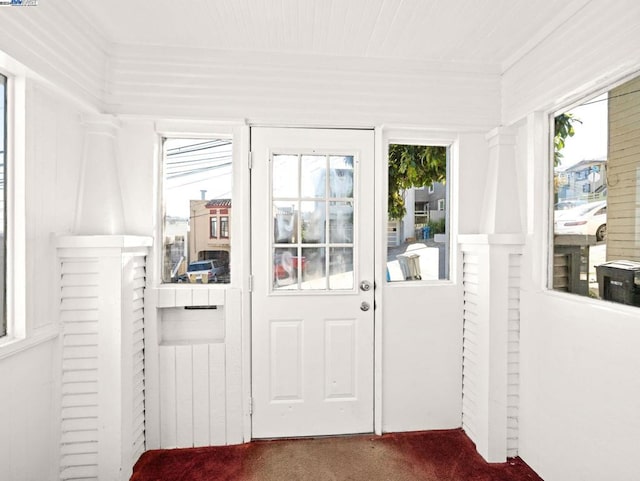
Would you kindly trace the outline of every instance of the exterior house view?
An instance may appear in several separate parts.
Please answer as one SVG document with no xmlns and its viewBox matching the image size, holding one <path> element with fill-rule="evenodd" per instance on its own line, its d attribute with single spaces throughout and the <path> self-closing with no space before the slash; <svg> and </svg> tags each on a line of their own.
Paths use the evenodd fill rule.
<svg viewBox="0 0 640 481">
<path fill-rule="evenodd" d="M 0 3 L 0 411 L 0 479 L 10 481 L 53 480 L 129 480 L 139 457 L 151 450 L 247 444 L 269 439 L 459 430 L 488 464 L 519 457 L 545 481 L 638 480 L 637 457 L 640 440 L 640 234 L 640 3 L 633 0 L 524 1 L 348 0 L 341 2 L 266 0 L 95 2 L 34 0 Z M 446 152 L 436 166 L 425 163 L 419 184 L 409 171 L 390 171 L 389 146 L 436 146 Z M 601 135 L 592 135 L 583 106 L 600 106 Z M 406 216 L 392 221 L 390 197 L 404 195 Z M 412 186 L 399 193 L 388 187 L 391 175 L 403 175 Z M 577 141 L 587 153 L 571 153 Z"/>
<path fill-rule="evenodd" d="M 231 199 L 218 199 L 205 201 L 197 200 L 190 200 L 190 209 L 191 213 L 190 222 L 190 259 L 197 260 L 216 259 L 228 265 L 231 242 L 230 237 Z"/>
</svg>

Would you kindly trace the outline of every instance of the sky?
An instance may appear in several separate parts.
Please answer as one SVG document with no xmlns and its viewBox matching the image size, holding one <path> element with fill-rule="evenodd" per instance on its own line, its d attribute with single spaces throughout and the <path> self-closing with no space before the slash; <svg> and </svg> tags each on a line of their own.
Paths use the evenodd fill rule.
<svg viewBox="0 0 640 481">
<path fill-rule="evenodd" d="M 574 123 L 575 135 L 566 139 L 565 147 L 562 151 L 563 157 L 561 165 L 561 169 L 565 169 L 582 160 L 606 159 L 607 155 L 608 120 L 607 105 L 607 95 L 604 94 L 594 99 L 589 101 L 584 104 L 568 111 L 573 113 L 575 118 L 579 119 L 582 123 Z"/>
<path fill-rule="evenodd" d="M 230 140 L 220 139 L 166 139 L 165 148 L 168 154 L 173 153 L 167 157 L 164 167 L 164 190 L 165 212 L 166 216 L 188 218 L 190 214 L 190 200 L 197 200 L 202 198 L 202 190 L 206 191 L 203 196 L 206 200 L 225 198 L 231 199 L 232 181 L 232 149 Z M 176 152 L 180 147 L 196 146 L 192 150 L 182 153 Z"/>
</svg>

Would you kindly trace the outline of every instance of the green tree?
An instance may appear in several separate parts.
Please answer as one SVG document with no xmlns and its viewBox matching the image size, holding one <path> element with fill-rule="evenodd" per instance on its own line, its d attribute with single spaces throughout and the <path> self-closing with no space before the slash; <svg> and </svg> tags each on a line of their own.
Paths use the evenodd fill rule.
<svg viewBox="0 0 640 481">
<path fill-rule="evenodd" d="M 555 117 L 554 128 L 554 166 L 559 166 L 562 161 L 563 155 L 561 151 L 565 146 L 565 142 L 568 137 L 571 137 L 575 134 L 574 123 L 582 123 L 579 119 L 575 118 L 572 113 L 564 113 Z"/>
<path fill-rule="evenodd" d="M 388 191 L 388 210 L 390 219 L 401 220 L 406 213 L 404 194 L 406 190 L 415 187 L 429 186 L 436 182 L 444 183 L 446 179 L 446 167 L 447 151 L 445 146 L 434 146 L 391 144 L 389 148 Z"/>
</svg>

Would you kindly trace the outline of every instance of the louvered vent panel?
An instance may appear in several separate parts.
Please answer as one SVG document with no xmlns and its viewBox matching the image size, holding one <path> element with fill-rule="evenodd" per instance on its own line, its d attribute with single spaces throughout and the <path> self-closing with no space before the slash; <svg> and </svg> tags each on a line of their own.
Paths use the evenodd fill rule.
<svg viewBox="0 0 640 481">
<path fill-rule="evenodd" d="M 65 260 L 61 267 L 61 302 L 62 358 L 61 447 L 60 480 L 98 480 L 98 372 L 98 259 L 82 259 L 80 260 Z"/>
<path fill-rule="evenodd" d="M 133 263 L 133 276 L 132 307 L 133 311 L 132 320 L 132 339 L 133 371 L 132 376 L 133 388 L 133 418 L 132 434 L 133 448 L 132 453 L 134 462 L 145 451 L 145 405 L 144 400 L 145 396 L 144 367 L 144 312 L 143 308 L 144 300 L 145 274 L 145 257 L 136 257 Z"/>
<path fill-rule="evenodd" d="M 464 295 L 463 334 L 463 395 L 462 420 L 463 428 L 471 438 L 475 439 L 476 431 L 475 422 L 477 415 L 477 387 L 474 381 L 477 377 L 478 353 L 477 347 L 478 317 L 478 281 L 479 255 L 470 253 L 463 253 L 463 285 Z"/>
<path fill-rule="evenodd" d="M 520 368 L 519 364 L 520 324 L 520 276 L 521 254 L 510 254 L 509 259 L 509 271 L 508 288 L 509 296 L 508 319 L 508 336 L 507 397 L 507 457 L 514 457 L 518 455 L 518 442 L 519 430 L 518 426 L 519 392 L 519 378 Z"/>
</svg>

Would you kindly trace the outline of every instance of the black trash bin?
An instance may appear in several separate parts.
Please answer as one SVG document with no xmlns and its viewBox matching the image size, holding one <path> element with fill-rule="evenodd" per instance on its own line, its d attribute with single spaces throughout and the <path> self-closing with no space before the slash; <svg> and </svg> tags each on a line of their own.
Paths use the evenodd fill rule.
<svg viewBox="0 0 640 481">
<path fill-rule="evenodd" d="M 629 305 L 640 306 L 640 262 L 624 260 L 612 261 L 596 266 L 597 277 L 599 288 L 599 294 L 601 299 L 617 302 Z"/>
</svg>

